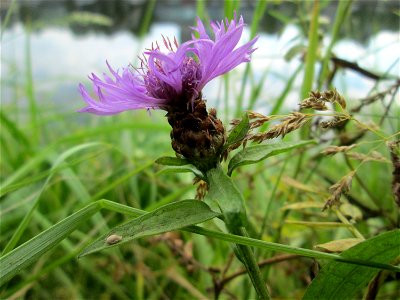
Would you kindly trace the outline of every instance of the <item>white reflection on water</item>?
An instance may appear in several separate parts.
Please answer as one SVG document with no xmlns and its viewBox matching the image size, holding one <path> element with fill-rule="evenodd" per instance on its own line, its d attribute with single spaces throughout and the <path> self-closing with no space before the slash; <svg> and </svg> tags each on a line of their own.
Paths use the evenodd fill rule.
<svg viewBox="0 0 400 300">
<path fill-rule="evenodd" d="M 77 90 L 77 84 L 81 82 L 88 84 L 87 76 L 92 72 L 99 74 L 107 70 L 105 63 L 107 59 L 114 68 L 124 67 L 131 62 L 136 65 L 136 55 L 156 41 L 161 41 L 161 35 L 180 38 L 180 27 L 172 23 L 152 24 L 149 34 L 142 40 L 127 32 L 120 32 L 112 35 L 96 34 L 89 34 L 82 36 L 76 36 L 66 28 L 46 28 L 31 35 L 32 69 L 37 99 L 47 99 L 54 104 L 69 104 L 60 106 L 62 110 L 74 110 L 83 105 Z M 252 65 L 255 81 L 260 80 L 264 72 L 268 72 L 256 109 L 265 113 L 272 107 L 274 101 L 283 90 L 288 79 L 301 62 L 298 56 L 289 62 L 284 60 L 285 53 L 294 45 L 300 42 L 297 38 L 300 34 L 296 26 L 287 26 L 280 36 L 276 35 L 261 34 L 257 44 L 258 50 L 253 54 Z M 382 74 L 390 69 L 390 73 L 400 77 L 398 55 L 400 51 L 399 33 L 381 32 L 371 38 L 367 46 L 363 46 L 352 40 L 341 40 L 335 46 L 334 53 L 341 58 L 357 62 L 360 66 Z M 16 80 L 21 84 L 24 78 L 25 62 L 24 54 L 26 42 L 24 30 L 21 25 L 17 25 L 5 32 L 2 43 L 2 102 L 9 103 L 14 91 L 6 84 L 12 80 Z M 334 82 L 336 87 L 350 98 L 364 97 L 373 86 L 375 82 L 348 70 L 343 72 L 341 79 Z M 215 80 L 206 87 L 204 94 L 211 105 L 223 105 L 222 80 Z M 235 102 L 234 97 L 238 94 L 245 65 L 242 65 L 230 74 L 230 101 Z M 299 74 L 286 103 L 287 109 L 295 108 L 299 100 L 299 92 L 303 75 Z M 242 43 L 249 41 L 249 33 L 247 29 L 243 36 Z M 330 41 L 326 39 L 325 45 Z"/>
</svg>

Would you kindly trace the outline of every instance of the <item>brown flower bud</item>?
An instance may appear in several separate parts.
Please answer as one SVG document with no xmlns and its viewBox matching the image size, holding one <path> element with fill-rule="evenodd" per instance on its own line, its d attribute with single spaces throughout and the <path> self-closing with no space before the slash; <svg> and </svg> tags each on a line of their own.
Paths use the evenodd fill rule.
<svg viewBox="0 0 400 300">
<path fill-rule="evenodd" d="M 167 112 L 168 121 L 172 128 L 171 137 L 172 148 L 176 151 L 177 154 L 181 155 L 187 159 L 200 170 L 206 171 L 214 166 L 219 162 L 223 146 L 225 142 L 225 130 L 223 124 L 217 117 L 215 109 L 211 109 L 208 113 L 206 107 L 206 102 L 199 96 L 189 108 L 175 107 Z"/>
</svg>

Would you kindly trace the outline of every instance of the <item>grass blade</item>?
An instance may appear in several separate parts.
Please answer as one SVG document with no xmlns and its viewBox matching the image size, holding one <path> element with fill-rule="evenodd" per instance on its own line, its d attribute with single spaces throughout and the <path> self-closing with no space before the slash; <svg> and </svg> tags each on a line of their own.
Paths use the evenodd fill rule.
<svg viewBox="0 0 400 300">
<path fill-rule="evenodd" d="M 47 178 L 42 187 L 40 191 L 36 196 L 32 206 L 29 211 L 21 222 L 11 238 L 8 242 L 3 251 L 2 254 L 5 254 L 11 250 L 16 246 L 18 242 L 28 225 L 32 217 L 33 213 L 39 204 L 40 196 L 47 186 L 52 177 L 53 177 L 54 173 L 51 173 Z M 79 145 L 74 147 L 67 150 L 57 157 L 54 163 L 52 168 L 55 168 L 71 155 L 75 154 L 80 151 L 92 147 L 102 145 L 101 143 L 86 143 L 88 144 Z"/>
<path fill-rule="evenodd" d="M 30 240 L 12 251 L 8 253 L 0 258 L 0 264 L 2 268 L 0 280 L 0 287 L 10 279 L 19 273 L 24 268 L 39 259 L 41 256 L 59 243 L 90 217 L 99 210 L 99 204 L 96 202 L 73 214 Z"/>
<path fill-rule="evenodd" d="M 302 99 L 306 98 L 308 94 L 312 89 L 312 85 L 314 77 L 314 71 L 315 65 L 317 58 L 318 42 L 319 36 L 318 38 L 319 20 L 319 0 L 314 0 L 313 12 L 312 13 L 312 18 L 309 30 L 309 38 L 308 42 L 309 44 L 306 57 L 305 66 L 305 70 L 303 82 L 301 90 L 301 97 Z"/>
<path fill-rule="evenodd" d="M 332 54 L 332 50 L 339 36 L 340 29 L 343 24 L 349 10 L 352 4 L 352 0 L 342 0 L 339 1 L 336 15 L 334 24 L 332 30 L 331 36 L 331 40 L 326 50 L 323 60 L 320 75 L 318 81 L 318 89 L 321 89 L 323 82 L 327 76 L 328 70 L 328 64 L 330 60 Z"/>
</svg>

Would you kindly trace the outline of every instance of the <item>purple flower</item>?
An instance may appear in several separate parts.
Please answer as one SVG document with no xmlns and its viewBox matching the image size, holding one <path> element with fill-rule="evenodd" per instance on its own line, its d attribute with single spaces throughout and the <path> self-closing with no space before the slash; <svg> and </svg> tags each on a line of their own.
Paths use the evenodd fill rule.
<svg viewBox="0 0 400 300">
<path fill-rule="evenodd" d="M 239 47 L 236 47 L 241 37 L 244 25 L 243 19 L 241 16 L 239 21 L 226 19 L 220 22 L 210 23 L 214 33 L 214 41 L 209 37 L 201 20 L 197 17 L 197 26 L 191 29 L 198 33 L 199 39 L 192 35 L 192 39 L 180 45 L 174 39 L 173 43 L 168 39 L 162 38 L 168 53 L 162 53 L 158 44 L 150 50 L 144 53 L 140 68 L 126 67 L 120 72 L 116 71 L 107 63 L 109 70 L 113 78 L 104 73 L 103 80 L 94 74 L 89 77 L 93 84 L 93 90 L 97 97 L 93 98 L 82 84 L 79 85 L 80 93 L 88 105 L 79 112 L 87 112 L 99 115 L 110 115 L 119 113 L 127 110 L 156 108 L 168 110 L 178 107 L 187 107 L 200 95 L 203 88 L 210 80 L 231 70 L 243 62 L 249 62 L 251 53 L 256 49 L 252 48 L 258 37 Z"/>
</svg>

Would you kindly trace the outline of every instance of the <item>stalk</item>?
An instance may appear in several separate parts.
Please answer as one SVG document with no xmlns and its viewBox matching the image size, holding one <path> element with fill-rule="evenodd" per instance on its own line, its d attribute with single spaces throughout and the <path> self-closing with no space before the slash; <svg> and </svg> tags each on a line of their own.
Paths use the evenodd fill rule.
<svg viewBox="0 0 400 300">
<path fill-rule="evenodd" d="M 245 227 L 247 219 L 242 195 L 233 182 L 230 177 L 227 176 L 219 164 L 215 168 L 208 170 L 206 174 L 209 186 L 208 201 L 217 202 L 224 216 L 224 220 L 227 228 L 230 233 L 239 236 L 248 237 Z M 236 249 L 235 254 L 237 257 L 244 265 L 255 289 L 260 299 L 270 299 L 269 293 L 263 279 L 253 251 L 251 247 L 245 245 L 235 244 Z"/>
<path fill-rule="evenodd" d="M 252 247 L 236 244 L 236 246 L 239 252 L 243 263 L 245 267 L 255 289 L 260 299 L 270 299 L 269 293 L 266 287 L 265 283 L 263 279 L 257 262 Z M 244 227 L 240 227 L 235 229 L 229 232 L 240 236 L 248 237 L 247 231 Z"/>
</svg>

